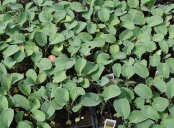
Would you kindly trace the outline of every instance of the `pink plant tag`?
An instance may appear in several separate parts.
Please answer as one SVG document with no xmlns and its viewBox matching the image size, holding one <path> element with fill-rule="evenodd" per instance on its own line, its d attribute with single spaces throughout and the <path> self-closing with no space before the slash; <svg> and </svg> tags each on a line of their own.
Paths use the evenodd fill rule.
<svg viewBox="0 0 174 128">
<path fill-rule="evenodd" d="M 116 120 L 106 119 L 105 121 L 104 128 L 115 128 L 116 122 Z"/>
</svg>

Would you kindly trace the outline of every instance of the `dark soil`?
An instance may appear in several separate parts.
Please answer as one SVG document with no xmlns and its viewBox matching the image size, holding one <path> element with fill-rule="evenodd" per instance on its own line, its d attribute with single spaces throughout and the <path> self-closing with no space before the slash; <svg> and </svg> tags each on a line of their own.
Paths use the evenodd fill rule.
<svg viewBox="0 0 174 128">
<path fill-rule="evenodd" d="M 66 125 L 66 121 L 68 120 L 68 114 L 66 110 L 64 109 L 60 110 L 62 111 L 57 111 L 56 113 L 55 120 L 54 120 L 56 124 L 55 125 L 53 128 L 74 128 L 82 126 L 88 128 L 88 127 L 91 128 L 92 122 L 91 115 L 89 109 L 90 108 L 84 108 L 86 107 L 82 108 L 81 113 L 81 115 L 80 115 L 77 113 L 70 114 L 70 119 L 72 122 L 72 124 L 70 125 Z M 75 118 L 76 118 L 79 117 L 81 118 L 79 122 L 75 122 Z"/>
<path fill-rule="evenodd" d="M 114 106 L 110 106 L 112 105 L 108 103 L 105 107 L 101 115 L 101 111 L 100 107 L 96 107 L 96 111 L 98 120 L 98 126 L 99 128 L 104 126 L 105 120 L 108 119 L 116 120 L 117 121 L 116 124 L 117 126 L 121 124 L 123 124 L 123 122 L 124 122 L 120 116 L 119 118 L 113 115 L 116 113 L 116 112 L 113 107 Z"/>
</svg>

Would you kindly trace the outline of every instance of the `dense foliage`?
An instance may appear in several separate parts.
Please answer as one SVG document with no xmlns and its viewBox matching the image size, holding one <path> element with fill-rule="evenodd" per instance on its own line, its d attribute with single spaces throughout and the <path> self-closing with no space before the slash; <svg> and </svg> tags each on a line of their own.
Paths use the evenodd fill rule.
<svg viewBox="0 0 174 128">
<path fill-rule="evenodd" d="M 0 3 L 0 53 L 1 57 L 0 70 L 0 128 L 9 128 L 14 121 L 17 128 L 30 128 L 34 127 L 43 128 L 51 128 L 50 120 L 54 120 L 56 111 L 61 111 L 64 107 L 67 111 L 68 115 L 74 112 L 78 112 L 84 106 L 90 107 L 95 106 L 101 106 L 101 112 L 107 104 L 113 104 L 117 116 L 122 118 L 124 122 L 117 127 L 122 128 L 133 127 L 132 123 L 138 128 L 170 128 L 174 126 L 174 108 L 173 104 L 174 90 L 172 74 L 174 74 L 174 57 L 173 53 L 174 45 L 174 27 L 171 22 L 172 18 L 172 11 L 174 8 L 174 4 L 166 5 L 155 5 L 155 0 L 83 0 L 75 1 L 35 0 L 24 5 L 20 4 L 15 0 L 5 0 Z M 104 75 L 113 73 L 115 78 L 111 79 Z M 71 120 L 67 120 L 67 124 L 71 124 Z"/>
</svg>

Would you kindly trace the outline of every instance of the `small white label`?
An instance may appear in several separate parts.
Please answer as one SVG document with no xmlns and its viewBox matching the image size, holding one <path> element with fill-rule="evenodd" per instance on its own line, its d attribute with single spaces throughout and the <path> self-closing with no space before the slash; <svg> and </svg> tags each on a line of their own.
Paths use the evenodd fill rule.
<svg viewBox="0 0 174 128">
<path fill-rule="evenodd" d="M 116 120 L 106 119 L 105 121 L 104 128 L 115 128 L 116 122 Z"/>
<path fill-rule="evenodd" d="M 155 73 L 155 76 L 158 76 L 159 74 L 159 72 L 157 70 Z"/>
<path fill-rule="evenodd" d="M 105 77 L 107 77 L 109 79 L 114 79 L 114 73 L 109 74 L 105 75 Z"/>
</svg>

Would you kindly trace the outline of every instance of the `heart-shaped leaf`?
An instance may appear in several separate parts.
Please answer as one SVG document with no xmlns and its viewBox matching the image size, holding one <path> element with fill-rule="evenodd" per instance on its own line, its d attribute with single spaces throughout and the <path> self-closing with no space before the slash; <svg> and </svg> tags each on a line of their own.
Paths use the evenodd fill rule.
<svg viewBox="0 0 174 128">
<path fill-rule="evenodd" d="M 36 111 L 33 111 L 31 116 L 36 120 L 39 121 L 44 121 L 45 119 L 45 115 L 42 111 L 38 110 L 34 110 Z"/>
<path fill-rule="evenodd" d="M 120 88 L 116 85 L 110 85 L 107 87 L 105 87 L 103 92 L 102 95 L 103 96 L 105 101 L 106 101 L 119 95 L 120 93 L 121 95 L 121 91 Z"/>
<path fill-rule="evenodd" d="M 49 59 L 45 58 L 43 58 L 38 62 L 36 62 L 36 65 L 42 70 L 49 70 L 52 66 L 52 65 Z"/>
<path fill-rule="evenodd" d="M 162 112 L 168 107 L 169 103 L 169 101 L 165 98 L 161 97 L 157 97 L 153 99 L 152 106 L 158 110 L 156 111 Z"/>
<path fill-rule="evenodd" d="M 10 108 L 3 110 L 0 115 L 0 126 L 3 128 L 9 128 L 12 122 L 14 115 L 14 110 Z"/>
<path fill-rule="evenodd" d="M 150 88 L 146 85 L 142 84 L 138 84 L 135 88 L 136 89 L 134 89 L 136 94 L 137 94 L 141 97 L 145 99 L 150 99 L 152 96 L 152 92 Z"/>
<path fill-rule="evenodd" d="M 17 94 L 15 94 L 12 99 L 14 103 L 14 104 L 18 105 L 23 108 L 27 110 L 31 109 L 30 108 L 30 105 L 28 99 L 21 95 Z"/>
<path fill-rule="evenodd" d="M 156 121 L 160 118 L 158 113 L 156 109 L 151 106 L 145 105 L 145 106 L 141 108 L 141 111 L 144 116 L 151 119 L 156 120 Z"/>
<path fill-rule="evenodd" d="M 134 110 L 134 112 L 133 110 L 128 118 L 131 122 L 132 123 L 136 123 L 136 124 L 141 122 L 147 119 L 147 117 L 146 117 L 141 113 L 142 112 L 138 110 Z"/>
<path fill-rule="evenodd" d="M 114 101 L 113 106 L 114 104 L 114 108 L 119 115 L 125 119 L 127 119 L 130 114 L 130 106 L 128 100 L 125 98 L 121 98 L 123 99 L 118 99 Z"/>
</svg>

